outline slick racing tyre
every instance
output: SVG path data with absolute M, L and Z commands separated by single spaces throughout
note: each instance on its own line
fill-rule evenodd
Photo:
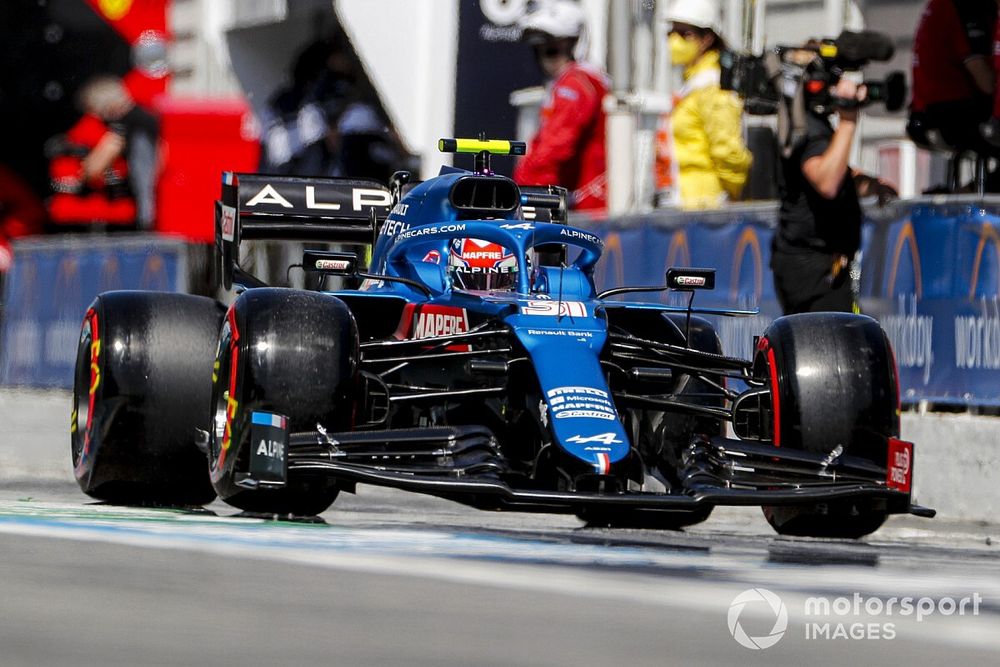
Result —
M 887 462 L 886 438 L 899 436 L 898 385 L 890 344 L 877 322 L 868 317 L 846 313 L 806 313 L 779 318 L 772 323 L 760 340 L 754 362 L 754 375 L 770 384 L 774 418 L 773 444 L 828 455 L 841 446 L 844 454 L 865 458 L 884 468 Z M 763 507 L 764 515 L 778 534 L 820 537 L 858 538 L 877 530 L 888 516 L 883 501 L 865 499 L 804 506 Z
M 282 515 L 312 516 L 323 512 L 335 501 L 340 488 L 326 476 L 292 471 L 284 487 L 276 489 L 248 488 L 244 482 L 249 469 L 251 420 L 253 412 L 266 412 L 286 416 L 288 432 L 316 431 L 318 424 L 331 433 L 351 428 L 358 378 L 359 341 L 355 320 L 344 302 L 330 295 L 289 289 L 261 288 L 245 291 L 229 309 L 219 337 L 212 392 L 213 422 L 209 437 L 210 474 L 215 490 L 224 501 L 248 512 Z
M 84 492 L 97 499 L 120 504 L 201 505 L 212 501 L 215 495 L 208 478 L 205 454 L 198 447 L 198 433 L 209 421 L 212 364 L 223 308 L 210 299 L 190 295 L 131 291 L 101 293 L 89 307 L 82 326 L 75 367 L 71 437 L 72 462 L 77 481 Z

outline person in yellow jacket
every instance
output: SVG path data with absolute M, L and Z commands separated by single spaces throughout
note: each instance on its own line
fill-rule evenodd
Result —
M 668 38 L 672 63 L 683 68 L 683 84 L 675 97 L 673 108 L 658 136 L 656 173 L 658 191 L 668 192 L 668 202 L 687 208 L 713 208 L 740 196 L 753 159 L 744 142 L 741 120 L 742 104 L 734 92 L 721 90 L 719 55 L 724 48 L 718 0 L 674 0 L 667 13 L 670 26 Z

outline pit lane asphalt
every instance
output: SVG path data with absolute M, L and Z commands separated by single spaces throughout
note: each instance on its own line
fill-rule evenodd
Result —
M 480 512 L 437 499 L 361 485 L 358 495 L 343 494 L 319 524 L 275 522 L 242 517 L 219 501 L 200 513 L 114 507 L 92 503 L 69 480 L 68 463 L 40 464 L 46 453 L 68 450 L 60 410 L 0 435 L 0 665 L 300 665 L 420 665 L 925 664 L 997 664 L 1000 645 L 1000 527 L 898 517 L 866 541 L 788 539 L 774 536 L 755 508 L 719 509 L 707 522 L 682 533 L 585 528 L 573 517 Z M 745 604 L 740 615 L 730 614 L 735 596 L 754 587 L 776 592 L 788 612 L 787 628 L 778 642 L 765 650 L 744 649 L 730 634 L 731 617 L 752 638 L 774 631 L 776 613 L 762 601 Z M 907 597 L 931 599 L 936 611 L 924 618 L 866 610 L 866 601 Z M 805 600 L 822 596 L 830 601 L 861 599 L 860 607 L 842 614 L 810 615 Z M 941 613 L 940 600 L 980 597 L 976 614 Z M 866 638 L 835 637 L 838 627 Z

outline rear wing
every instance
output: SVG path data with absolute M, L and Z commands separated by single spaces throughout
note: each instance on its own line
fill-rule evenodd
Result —
M 216 248 L 220 261 L 223 286 L 230 289 L 236 274 L 252 283 L 259 282 L 241 271 L 238 265 L 240 243 L 244 240 L 263 239 L 373 244 L 376 230 L 391 210 L 392 197 L 388 188 L 377 181 L 362 179 L 277 176 L 224 172 L 222 182 L 222 195 L 215 207 Z

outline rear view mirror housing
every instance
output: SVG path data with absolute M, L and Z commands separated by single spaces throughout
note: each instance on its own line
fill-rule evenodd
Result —
M 704 290 L 712 290 L 715 286 L 715 270 L 706 268 L 669 268 L 666 273 L 666 284 L 669 289 L 681 291 Z
M 308 272 L 324 274 L 325 275 L 350 277 L 358 274 L 358 258 L 356 253 L 312 250 L 306 250 L 303 254 L 303 269 Z

